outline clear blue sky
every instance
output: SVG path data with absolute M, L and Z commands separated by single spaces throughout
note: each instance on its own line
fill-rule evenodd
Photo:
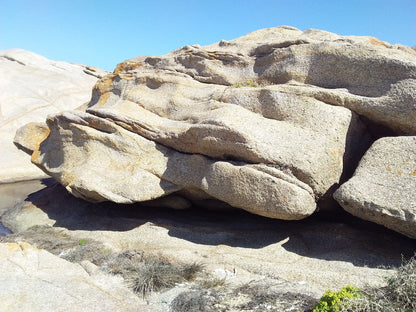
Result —
M 289 25 L 304 30 L 310 28 L 322 29 L 344 35 L 370 35 L 391 43 L 399 43 L 411 46 L 416 45 L 416 0 L 256 0 L 210 0 L 200 1 L 170 0 L 164 1 L 118 0 L 0 0 L 0 50 L 20 48 L 32 51 L 51 59 L 86 64 L 113 71 L 116 64 L 126 59 L 142 55 L 161 55 L 187 44 L 210 44 L 224 39 L 229 40 L 258 29 L 282 25 Z

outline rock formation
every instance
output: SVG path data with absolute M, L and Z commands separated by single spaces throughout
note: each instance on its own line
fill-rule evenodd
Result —
M 268 217 L 291 220 L 305 218 L 315 211 L 316 203 L 329 199 L 337 188 L 351 176 L 359 161 L 374 139 L 384 134 L 409 136 L 416 135 L 416 52 L 409 47 L 388 44 L 371 37 L 342 36 L 319 30 L 301 30 L 284 26 L 256 31 L 231 41 L 222 41 L 206 47 L 186 46 L 163 56 L 138 57 L 119 64 L 114 72 L 100 79 L 93 89 L 92 97 L 85 111 L 68 111 L 49 116 L 45 126 L 32 124 L 20 130 L 15 142 L 32 152 L 32 162 L 65 186 L 75 196 L 91 201 L 113 201 L 119 203 L 130 203 L 150 200 L 175 193 L 192 201 L 216 199 L 235 207 Z M 411 236 L 416 226 L 414 218 L 406 218 L 407 226 L 414 229 L 405 233 Z M 415 190 L 415 176 L 410 176 L 406 181 Z M 344 194 L 336 197 L 344 206 Z M 32 139 L 34 130 L 39 134 Z
M 233 298 L 241 300 L 242 295 L 235 289 L 249 282 L 261 282 L 266 289 L 276 283 L 280 285 L 280 294 L 286 295 L 291 292 L 319 298 L 326 289 L 339 289 L 347 284 L 359 287 L 382 287 L 386 277 L 393 272 L 392 267 L 399 265 L 403 256 L 413 255 L 415 241 L 371 223 L 355 219 L 354 223 L 327 221 L 313 217 L 298 221 L 285 221 L 260 217 L 239 210 L 222 212 L 196 209 L 188 210 L 148 209 L 146 202 L 129 205 L 121 205 L 109 202 L 92 203 L 73 197 L 59 183 L 30 195 L 27 200 L 15 206 L 4 214 L 1 221 L 16 234 L 0 238 L 0 256 L 2 243 L 26 241 L 39 248 L 44 248 L 57 255 L 79 254 L 83 251 L 91 262 L 97 262 L 97 252 L 104 248 L 117 252 L 137 250 L 162 256 L 180 263 L 204 263 L 206 272 L 219 272 L 226 282 L 224 288 L 233 293 Z M 159 296 L 147 298 L 149 311 L 172 311 L 167 308 L 159 310 L 152 304 L 160 300 L 165 305 L 175 297 L 167 298 L 168 294 L 164 293 Z M 0 277 L 14 275 L 9 273 L 14 266 L 10 263 L 3 266 L 0 259 Z M 193 285 L 179 285 L 167 293 L 178 293 L 197 286 Z M 71 266 L 60 258 L 60 271 L 56 275 L 63 275 L 64 269 Z M 82 259 L 63 257 L 83 264 Z M 224 289 L 215 288 L 209 291 L 222 293 Z M 79 266 L 76 276 L 85 275 Z M 0 283 L 0 293 L 8 293 L 7 289 L 1 290 L 3 283 Z M 81 239 L 87 243 L 81 247 L 78 243 Z M 73 283 L 69 274 L 61 280 L 69 279 Z M 18 278 L 9 282 L 18 284 Z M 236 307 L 235 311 L 246 310 Z M 89 278 L 95 279 L 95 274 Z
M 94 268 L 94 264 L 85 262 L 84 266 L 66 261 L 43 250 L 38 249 L 26 243 L 0 243 L 0 269 L 1 273 L 0 280 L 0 296 L 2 311 L 135 311 L 139 311 L 141 302 L 138 297 L 123 285 L 119 277 L 105 275 Z
M 28 161 L 26 157 L 13 146 L 13 138 L 17 129 L 27 123 L 44 121 L 48 114 L 55 113 L 68 109 L 73 109 L 88 101 L 91 96 L 91 89 L 98 79 L 107 73 L 103 71 L 92 67 L 72 63 L 52 61 L 34 53 L 18 49 L 0 51 L 0 144 L 2 152 L 0 156 L 0 183 L 10 182 L 33 179 L 46 176 L 43 172 Z
M 416 238 L 416 135 L 406 137 L 388 137 L 377 140 L 365 154 L 352 178 L 338 189 L 334 195 L 343 208 L 352 214 L 364 219 L 380 224 L 410 237 Z

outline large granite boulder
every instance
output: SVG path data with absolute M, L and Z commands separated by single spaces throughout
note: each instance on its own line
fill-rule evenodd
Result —
M 120 203 L 143 201 L 178 192 L 191 200 L 215 198 L 234 206 L 265 216 L 284 219 L 301 219 L 313 213 L 319 200 L 327 198 L 352 172 L 371 140 L 361 117 L 388 128 L 397 133 L 409 134 L 416 133 L 415 117 L 416 53 L 407 47 L 385 43 L 371 37 L 342 36 L 318 30 L 301 31 L 291 27 L 277 27 L 257 31 L 231 41 L 222 41 L 206 47 L 186 46 L 161 57 L 140 57 L 120 63 L 113 73 L 102 78 L 94 87 L 92 98 L 85 112 L 71 111 L 50 116 L 36 140 L 22 140 L 34 127 L 22 128 L 17 142 L 33 151 L 32 162 L 61 183 L 76 196 L 92 201 L 109 200 Z
M 90 263 L 83 263 L 84 267 L 79 264 L 72 263 L 53 255 L 46 251 L 38 249 L 26 243 L 0 243 L 0 305 L 3 311 L 92 311 L 139 311 L 143 303 L 134 293 L 124 286 L 120 277 L 110 276 L 94 269 L 94 265 Z
M 345 210 L 358 217 L 380 224 L 412 238 L 416 238 L 416 135 L 406 137 L 387 137 L 377 140 L 365 154 L 352 178 L 341 186 L 333 195 Z
M 68 109 L 73 109 L 88 101 L 91 96 L 91 89 L 98 79 L 107 72 L 91 67 L 72 63 L 53 61 L 31 52 L 18 49 L 0 51 L 0 145 L 2 153 L 0 155 L 0 183 L 10 182 L 33 179 L 46 176 L 45 174 L 30 162 L 13 144 L 13 138 L 18 128 L 29 122 L 43 122 L 48 114 L 55 113 Z

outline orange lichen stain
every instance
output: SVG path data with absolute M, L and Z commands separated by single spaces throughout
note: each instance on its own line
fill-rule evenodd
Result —
M 110 74 L 101 79 L 95 84 L 94 89 L 96 92 L 97 90 L 100 95 L 99 103 L 95 104 L 99 107 L 103 106 L 107 101 L 111 94 L 112 83 L 117 76 L 118 75 Z
M 401 171 L 397 171 L 397 173 L 400 177 L 402 173 L 401 172 Z
M 391 169 L 389 165 L 387 168 L 387 171 L 391 171 Z
M 282 195 L 283 199 L 287 199 L 287 197 L 283 195 L 283 197 Z
M 391 173 L 390 175 L 389 173 L 388 177 L 392 177 Z
M 37 142 L 36 147 L 33 152 L 31 156 L 31 159 L 32 163 L 37 164 L 39 164 L 40 146 L 43 141 L 48 137 L 50 133 L 50 129 L 46 127 L 42 133 L 36 133 L 38 141 Z
M 315 202 L 314 201 L 312 197 L 309 201 L 311 203 Z
M 102 94 L 109 91 L 111 87 L 114 80 L 117 76 L 116 74 L 110 74 L 108 75 L 107 75 L 102 78 L 95 84 L 94 89 L 98 90 L 101 94 Z
M 338 149 L 338 164 L 342 164 L 342 150 L 340 149 Z
M 117 65 L 113 73 L 116 74 L 127 71 L 136 69 L 137 68 L 144 66 L 144 64 L 140 62 L 126 61 Z
M 7 247 L 8 251 L 13 252 L 17 252 L 21 251 L 21 250 L 20 246 L 16 243 L 5 243 L 5 244 Z
M 31 250 L 39 251 L 41 250 L 33 246 L 26 242 L 22 242 L 20 243 L 19 244 L 21 249 L 26 252 L 26 251 Z
M 96 105 L 99 107 L 103 107 L 101 106 L 105 105 L 109 98 L 111 94 L 110 92 L 105 92 L 107 93 L 102 94 L 98 103 Z
M 218 109 L 219 108 L 218 105 L 214 105 L 211 109 L 212 110 Z
M 412 175 L 415 176 L 416 176 L 416 169 L 414 170 Z
M 374 45 L 379 46 L 388 47 L 387 45 L 378 39 L 373 37 L 372 36 L 369 40 L 369 44 L 370 43 Z

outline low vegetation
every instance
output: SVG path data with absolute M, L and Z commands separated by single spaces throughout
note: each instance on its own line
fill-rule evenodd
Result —
M 221 311 L 253 311 L 264 312 L 268 311 L 317 312 L 416 312 L 416 256 L 406 261 L 387 279 L 384 287 L 378 288 L 358 289 L 352 286 L 347 286 L 339 291 L 327 291 L 319 301 L 309 296 L 288 291 L 284 282 L 273 285 L 263 282 L 252 282 L 237 286 L 229 286 L 224 278 L 215 277 L 204 271 L 204 265 L 196 263 L 179 263 L 166 258 L 162 255 L 147 254 L 139 250 L 128 250 L 121 252 L 114 252 L 101 243 L 87 238 L 73 237 L 71 233 L 62 229 L 45 226 L 37 226 L 20 233 L 0 237 L 0 242 L 15 242 L 26 241 L 35 247 L 44 249 L 60 257 L 72 262 L 90 261 L 106 272 L 115 275 L 121 275 L 134 292 L 141 296 L 154 292 L 175 287 L 178 283 L 188 283 L 185 291 L 179 294 L 171 303 L 170 308 L 172 312 L 187 312 L 198 311 L 202 312 Z
M 72 262 L 80 262 L 87 260 L 100 267 L 104 271 L 116 275 L 121 275 L 130 287 L 137 293 L 144 296 L 151 292 L 173 287 L 178 283 L 189 282 L 194 280 L 199 273 L 201 273 L 204 267 L 202 264 L 194 263 L 189 264 L 173 263 L 161 255 L 148 255 L 139 250 L 127 250 L 120 253 L 114 252 L 99 242 L 91 239 L 78 239 L 71 236 L 70 234 L 63 230 L 47 226 L 36 226 L 23 232 L 0 238 L 0 242 L 11 242 L 26 241 L 35 247 L 44 249 L 62 258 Z
M 264 312 L 277 312 L 286 311 L 299 312 L 314 306 L 318 300 L 306 295 L 294 293 L 287 291 L 284 282 L 277 285 L 271 285 L 262 281 L 253 281 L 236 287 L 220 286 L 213 289 L 207 289 L 196 287 L 189 291 L 186 291 L 178 295 L 171 303 L 171 312 L 199 312 L 236 311 L 247 312 L 251 311 Z
M 338 292 L 326 292 L 318 304 L 313 310 L 313 312 L 380 312 L 416 312 L 416 257 L 412 257 L 411 259 L 403 261 L 403 264 L 397 269 L 393 275 L 386 280 L 386 286 L 379 288 L 371 288 L 360 291 L 353 287 L 349 286 Z
M 146 258 L 141 262 L 135 264 L 135 274 L 130 274 L 125 278 L 128 282 L 130 286 L 135 292 L 144 296 L 149 293 L 174 287 L 176 284 L 193 281 L 197 275 L 203 270 L 203 265 L 195 263 L 189 264 L 180 264 L 174 265 L 162 257 L 151 256 L 151 257 Z
M 233 88 L 251 87 L 252 88 L 262 87 L 263 86 L 256 81 L 252 80 L 248 80 L 244 82 L 239 82 L 232 85 L 230 86 Z
M 313 310 L 313 312 L 327 312 L 340 311 L 342 307 L 347 306 L 351 300 L 357 299 L 362 297 L 362 292 L 358 288 L 350 286 L 342 287 L 342 290 L 335 292 L 330 290 L 326 291 L 319 302 Z

